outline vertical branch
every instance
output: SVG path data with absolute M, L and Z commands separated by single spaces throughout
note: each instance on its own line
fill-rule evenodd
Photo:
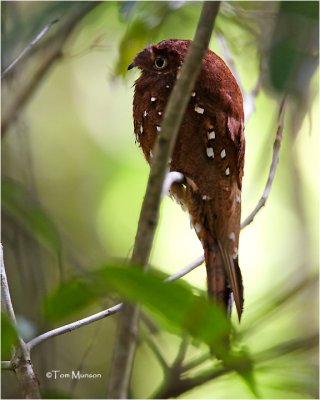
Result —
M 16 320 L 11 300 L 10 292 L 4 265 L 3 248 L 2 244 L 0 244 L 0 248 L 1 276 L 1 289 L 2 303 L 8 316 L 10 320 L 13 325 L 16 325 Z
M 33 369 L 30 358 L 30 354 L 28 348 L 20 336 L 11 362 L 11 363 L 15 372 L 25 398 L 32 399 L 40 399 L 39 384 Z M 5 309 L 12 324 L 16 326 L 16 319 L 11 300 L 9 288 L 4 265 L 3 248 L 0 244 L 1 279 L 1 289 L 3 302 Z
M 175 84 L 167 105 L 162 123 L 160 136 L 155 146 L 154 159 L 152 164 L 144 200 L 142 205 L 133 252 L 131 260 L 133 264 L 137 264 L 146 267 L 148 262 L 157 224 L 162 185 L 165 177 L 169 158 L 172 153 L 181 123 L 195 83 L 199 73 L 203 56 L 208 47 L 215 19 L 218 13 L 220 2 L 205 1 L 203 6 L 194 39 L 191 45 L 181 70 L 181 74 Z M 139 312 L 139 306 L 125 303 L 120 313 L 118 330 L 111 368 L 108 391 L 108 398 L 127 398 L 130 379 L 137 339 Z
M 273 147 L 273 154 L 271 163 L 269 173 L 265 187 L 264 191 L 255 208 L 249 215 L 241 224 L 241 229 L 245 228 L 248 225 L 252 222 L 257 214 L 260 210 L 265 205 L 269 195 L 275 175 L 277 167 L 279 160 L 279 155 L 282 138 L 283 129 L 284 121 L 284 114 L 285 98 L 281 101 L 278 119 L 278 125 L 276 133 L 276 136 Z

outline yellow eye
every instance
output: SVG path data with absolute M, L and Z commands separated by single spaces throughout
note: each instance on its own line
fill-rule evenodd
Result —
M 161 56 L 157 56 L 154 62 L 154 65 L 156 69 L 160 70 L 164 68 L 168 65 L 168 63 L 167 59 Z

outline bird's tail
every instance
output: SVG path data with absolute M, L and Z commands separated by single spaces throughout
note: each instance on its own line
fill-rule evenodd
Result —
M 233 298 L 235 302 L 239 320 L 241 317 L 243 306 L 243 290 L 241 272 L 237 260 L 232 259 L 218 241 L 214 240 L 209 240 L 204 246 L 205 259 L 207 274 L 207 279 L 208 295 L 219 303 L 224 306 L 224 307 L 230 317 Z

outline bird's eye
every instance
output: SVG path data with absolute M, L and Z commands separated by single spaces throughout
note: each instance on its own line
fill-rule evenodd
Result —
M 156 69 L 160 70 L 166 67 L 168 63 L 167 59 L 161 56 L 160 56 L 156 57 L 156 58 L 154 62 L 154 65 Z

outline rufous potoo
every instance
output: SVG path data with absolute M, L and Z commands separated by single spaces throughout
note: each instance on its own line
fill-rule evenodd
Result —
M 243 289 L 241 273 L 238 263 L 238 248 L 240 228 L 241 200 L 241 189 L 243 173 L 245 147 L 243 102 L 241 92 L 235 79 L 223 60 L 209 49 L 203 58 L 200 72 L 181 125 L 170 164 L 170 170 L 181 172 L 186 180 L 182 183 L 174 183 L 171 187 L 171 195 L 189 212 L 193 226 L 203 246 L 207 273 L 207 284 L 209 296 L 224 306 L 230 314 L 233 294 L 239 320 L 243 309 Z M 141 71 L 140 77 L 136 80 L 133 104 L 134 130 L 137 141 L 141 147 L 148 164 L 152 163 L 154 145 L 161 128 L 161 121 L 171 91 L 178 76 L 191 41 L 170 39 L 148 47 L 139 52 L 128 68 L 138 67 Z

